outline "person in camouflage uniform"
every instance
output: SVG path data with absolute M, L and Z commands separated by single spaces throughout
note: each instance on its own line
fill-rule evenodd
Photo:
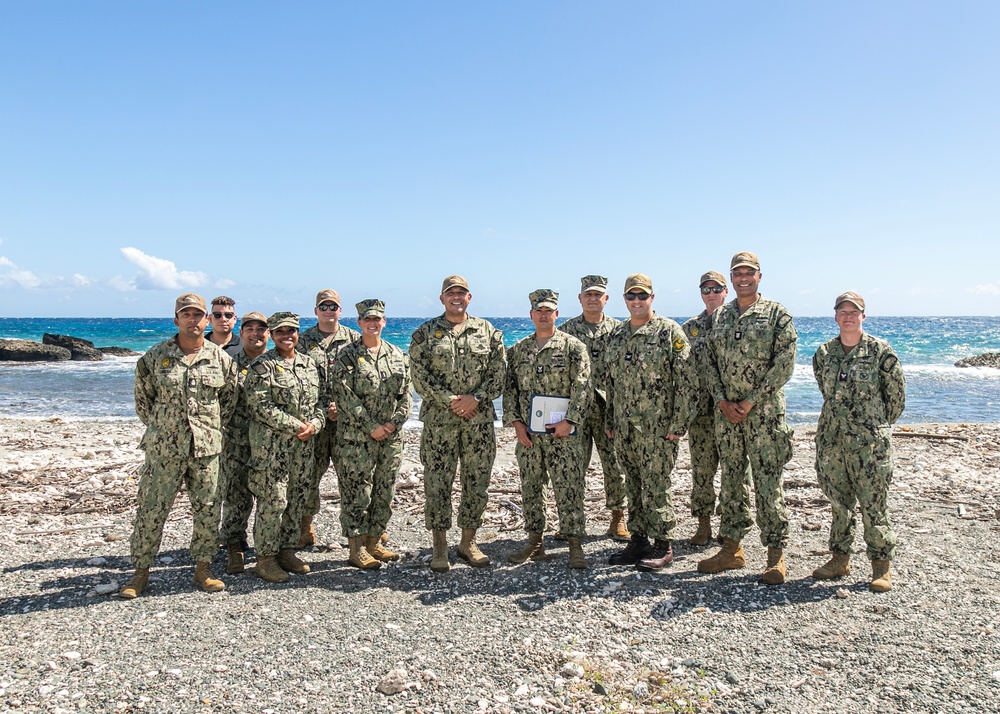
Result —
M 424 469 L 426 527 L 433 532 L 434 553 L 430 567 L 437 573 L 449 570 L 447 533 L 452 521 L 451 492 L 457 469 L 460 463 L 461 500 L 457 521 L 463 532 L 457 554 L 475 568 L 489 565 L 489 559 L 476 545 L 475 536 L 487 504 L 487 489 L 496 452 L 494 424 L 496 417 L 493 400 L 501 394 L 504 376 L 504 347 L 502 334 L 487 321 L 466 314 L 472 296 L 467 282 L 462 276 L 452 275 L 444 280 L 440 299 L 445 308 L 445 314 L 421 324 L 412 335 L 409 354 L 414 385 L 422 400 L 419 417 L 423 423 L 420 456 Z
M 401 350 L 380 338 L 386 323 L 384 302 L 369 298 L 356 304 L 362 338 L 343 350 L 332 368 L 333 394 L 340 415 L 336 449 L 344 465 L 339 477 L 341 496 L 341 526 L 350 546 L 349 563 L 363 569 L 375 569 L 399 556 L 382 546 L 380 539 L 390 518 L 395 482 L 402 461 L 403 445 L 401 429 L 412 409 L 412 388 L 408 359 Z
M 864 332 L 865 301 L 858 293 L 846 292 L 837 297 L 834 309 L 840 335 L 818 347 L 813 359 L 813 371 L 824 400 L 816 435 L 816 468 L 820 487 L 831 502 L 833 516 L 829 540 L 831 560 L 813 572 L 814 579 L 830 579 L 850 574 L 850 556 L 855 534 L 855 505 L 860 502 L 867 553 L 872 563 L 871 590 L 883 593 L 891 589 L 890 564 L 895 554 L 896 537 L 888 517 L 888 491 L 892 476 L 892 452 L 890 426 L 897 421 L 905 407 L 905 379 L 897 355 L 887 342 Z
M 208 321 L 205 300 L 190 292 L 176 299 L 174 324 L 179 328 L 175 336 L 154 346 L 138 359 L 135 370 L 134 391 L 136 414 L 146 427 L 140 446 L 146 453 L 138 487 L 136 518 L 129 546 L 135 573 L 118 595 L 129 600 L 141 594 L 148 583 L 149 570 L 159 549 L 165 522 L 176 495 L 183 484 L 187 488 L 193 519 L 190 553 L 196 564 L 194 582 L 203 590 L 211 592 L 224 590 L 224 583 L 211 575 L 210 564 L 217 548 L 217 497 L 219 458 L 223 442 L 223 427 L 231 418 L 236 401 L 236 371 L 233 361 L 219 347 L 203 338 Z
M 722 547 L 714 556 L 699 562 L 698 570 L 707 574 L 745 567 L 745 557 L 740 543 L 754 524 L 745 473 L 749 462 L 756 498 L 756 513 L 761 542 L 768 550 L 767 564 L 763 576 L 764 583 L 779 584 L 785 582 L 786 572 L 783 551 L 787 543 L 789 527 L 783 492 L 783 468 L 792 456 L 792 429 L 786 424 L 783 386 L 793 375 L 797 336 L 791 316 L 783 306 L 760 295 L 758 289 L 762 275 L 757 255 L 742 251 L 732 258 L 730 278 L 737 297 L 719 311 L 716 324 L 708 337 L 707 374 L 713 400 L 721 412 L 716 421 L 716 435 L 722 463 L 721 491 L 722 519 L 720 534 L 724 539 Z
M 252 419 L 249 430 L 253 467 L 249 480 L 249 490 L 257 499 L 254 529 L 254 543 L 257 556 L 255 575 L 269 582 L 285 582 L 289 572 L 303 574 L 310 568 L 295 555 L 301 518 L 307 502 L 313 463 L 315 436 L 324 426 L 325 410 L 320 401 L 320 375 L 314 358 L 297 352 L 299 317 L 291 312 L 277 312 L 267 319 L 274 347 L 252 363 L 246 385 L 247 402 Z
M 530 315 L 536 331 L 517 343 L 507 352 L 507 366 L 503 394 L 504 424 L 514 427 L 517 437 L 516 456 L 520 471 L 523 510 L 528 541 L 525 547 L 508 556 L 508 562 L 518 563 L 546 558 L 542 539 L 545 526 L 544 488 L 550 480 L 554 491 L 561 530 L 569 545 L 569 567 L 579 569 L 588 568 L 581 541 L 585 533 L 584 497 L 585 477 L 580 463 L 584 452 L 579 429 L 586 419 L 591 398 L 590 359 L 586 345 L 572 335 L 554 329 L 558 314 L 558 293 L 540 288 L 529 295 L 531 307 Z M 545 425 L 544 432 L 530 433 L 532 402 L 534 394 L 568 398 L 569 402 L 561 419 Z
M 234 414 L 225 431 L 222 457 L 220 461 L 220 483 L 219 490 L 222 513 L 220 531 L 220 540 L 227 549 L 227 574 L 236 574 L 244 572 L 244 551 L 248 550 L 247 537 L 248 522 L 253 506 L 253 497 L 249 490 L 248 481 L 251 465 L 251 454 L 249 436 L 249 426 L 251 419 L 246 399 L 246 383 L 251 363 L 266 351 L 269 338 L 266 317 L 258 312 L 250 312 L 242 317 L 240 324 L 240 348 L 233 358 L 237 368 L 238 380 L 238 398 Z
M 308 486 L 308 499 L 300 525 L 300 536 L 296 545 L 299 549 L 316 544 L 316 534 L 312 523 L 320 508 L 320 482 L 332 462 L 338 478 L 342 468 L 342 462 L 336 449 L 338 416 L 337 404 L 333 398 L 332 368 L 340 352 L 361 336 L 357 331 L 339 323 L 342 310 L 339 294 L 335 290 L 327 288 L 318 292 L 314 310 L 318 323 L 301 334 L 297 349 L 302 353 L 311 355 L 315 360 L 320 371 L 321 385 L 320 398 L 326 412 L 326 425 L 315 438 L 313 467 Z
M 558 329 L 581 340 L 589 351 L 591 363 L 591 401 L 587 417 L 577 430 L 583 450 L 581 465 L 585 478 L 590 462 L 593 448 L 596 444 L 603 472 L 606 506 L 611 512 L 608 534 L 616 540 L 628 542 L 631 536 L 626 527 L 624 513 L 626 506 L 625 474 L 618 461 L 613 444 L 605 433 L 606 399 L 603 371 L 603 355 L 607 338 L 620 321 L 604 314 L 603 310 L 609 298 L 607 291 L 607 278 L 597 275 L 589 275 L 581 278 L 581 291 L 578 297 L 584 313 L 565 322 Z
M 678 441 L 687 430 L 697 387 L 697 376 L 689 345 L 680 326 L 674 321 L 656 314 L 652 309 L 654 294 L 650 278 L 643 274 L 632 274 L 626 280 L 624 298 L 631 318 L 614 329 L 608 340 L 605 355 L 607 374 L 608 404 L 606 425 L 608 436 L 614 440 L 617 455 L 626 472 L 631 540 L 624 550 L 611 556 L 609 563 L 616 565 L 632 565 L 641 570 L 658 570 L 669 565 L 673 558 L 672 543 L 676 521 L 672 502 L 671 476 L 678 450 Z

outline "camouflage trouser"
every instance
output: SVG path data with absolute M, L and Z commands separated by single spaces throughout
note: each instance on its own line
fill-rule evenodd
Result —
M 593 448 L 596 445 L 603 472 L 606 507 L 610 510 L 625 510 L 626 504 L 625 476 L 616 455 L 613 441 L 607 437 L 605 429 L 605 408 L 595 402 L 591 406 L 586 419 L 578 428 L 578 436 L 571 438 L 579 438 L 583 444 L 584 452 L 581 460 L 582 472 L 585 478 L 591 459 Z
M 327 422 L 326 426 L 314 437 L 314 459 L 307 491 L 308 498 L 303 516 L 316 516 L 320 510 L 320 483 L 332 462 L 338 479 L 342 470 L 343 464 L 336 446 L 337 436 L 337 422 Z
M 461 500 L 457 520 L 460 528 L 479 528 L 487 503 L 487 492 L 496 452 L 495 430 L 493 423 L 473 424 L 466 422 L 459 424 L 424 423 L 420 447 L 420 457 L 424 470 L 425 500 L 425 525 L 428 530 L 449 530 L 452 522 L 451 494 L 455 477 L 460 465 Z
M 402 460 L 403 446 L 402 435 L 399 430 L 382 442 L 372 439 L 369 434 L 353 429 L 341 427 L 338 431 L 338 450 L 341 455 L 344 468 L 338 472 L 341 501 L 340 520 L 344 536 L 350 538 L 361 536 L 380 536 L 385 530 L 392 513 L 391 506 L 394 494 L 394 486 Z
M 251 452 L 249 444 L 237 443 L 227 440 L 224 446 L 223 454 L 220 461 L 220 474 L 219 501 L 222 505 L 222 513 L 220 531 L 220 540 L 225 545 L 238 545 L 246 549 L 248 524 L 253 506 L 253 496 L 250 492 L 248 484 L 250 468 Z
M 305 513 L 308 496 L 309 480 L 313 465 L 313 441 L 301 442 L 296 439 L 287 437 L 283 440 L 262 445 L 260 452 L 254 450 L 253 466 L 249 479 L 249 490 L 257 498 L 254 530 L 254 547 L 258 556 L 274 556 L 280 549 L 294 548 L 299 538 L 301 518 Z
M 658 540 L 673 540 L 676 519 L 673 507 L 671 474 L 678 453 L 678 442 L 667 440 L 665 432 L 656 433 L 640 432 L 631 424 L 624 429 L 616 431 L 614 440 L 619 461 L 625 469 L 629 508 L 628 515 L 628 531 L 639 536 L 646 536 Z
M 714 487 L 714 480 L 719 462 L 719 450 L 715 439 L 715 416 L 701 416 L 691 422 L 688 433 L 692 477 L 691 514 L 697 517 L 714 515 L 716 504 L 716 495 Z
M 855 504 L 860 503 L 863 522 L 863 534 L 869 558 L 873 560 L 893 560 L 895 552 L 896 539 L 888 515 L 888 492 L 892 476 L 892 455 L 891 438 L 887 429 L 874 434 L 872 440 L 868 441 L 848 437 L 839 439 L 836 444 L 823 444 L 822 435 L 818 433 L 816 466 L 819 484 L 824 493 L 831 501 L 833 516 L 828 548 L 834 553 L 847 554 L 851 553 L 855 534 Z
M 755 523 L 750 508 L 750 495 L 746 474 L 749 463 L 755 495 L 756 516 L 762 546 L 784 548 L 787 544 L 789 529 L 789 518 L 783 495 L 783 467 L 792 457 L 792 430 L 785 422 L 784 414 L 766 404 L 756 406 L 741 424 L 735 425 L 722 416 L 716 420 L 716 433 L 722 467 L 720 498 L 722 509 L 720 536 L 741 542 Z
M 545 485 L 551 480 L 557 507 L 561 534 L 567 537 L 582 537 L 586 535 L 584 510 L 585 481 L 579 465 L 582 445 L 579 435 L 562 438 L 541 434 L 531 434 L 533 446 L 529 448 L 517 444 L 515 452 L 520 472 L 522 501 L 526 532 L 543 533 L 545 528 Z
M 190 554 L 195 561 L 212 561 L 217 549 L 217 515 L 216 500 L 219 460 L 218 454 L 208 457 L 185 459 L 154 459 L 147 455 L 141 473 L 137 496 L 137 508 L 134 529 L 130 540 L 131 560 L 135 568 L 151 568 L 159 548 L 166 519 L 182 483 L 186 486 L 192 510 L 193 521 Z

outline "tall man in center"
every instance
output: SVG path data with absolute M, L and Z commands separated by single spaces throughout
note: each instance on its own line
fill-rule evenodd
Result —
M 440 297 L 445 313 L 420 325 L 412 336 L 409 352 L 413 383 L 422 400 L 419 418 L 423 421 L 420 455 L 424 470 L 426 527 L 433 532 L 433 556 L 430 567 L 437 573 L 449 570 L 447 531 L 452 525 L 451 488 L 460 463 L 461 501 L 457 519 L 463 533 L 457 554 L 475 568 L 491 563 L 476 545 L 475 536 L 487 504 L 487 491 L 496 449 L 493 400 L 501 394 L 504 376 L 504 348 L 502 334 L 486 320 L 468 315 L 467 309 L 472 297 L 467 281 L 461 275 L 451 275 L 444 280 Z

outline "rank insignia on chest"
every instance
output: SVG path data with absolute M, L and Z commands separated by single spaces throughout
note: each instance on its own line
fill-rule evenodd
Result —
M 734 335 L 735 340 L 739 340 L 743 337 L 743 332 L 739 330 L 737 330 Z
M 839 381 L 843 382 L 847 381 L 847 373 L 843 371 L 839 373 Z
M 692 329 L 691 327 L 691 336 L 696 338 L 699 334 L 699 330 L 697 327 L 693 327 Z
M 387 376 L 386 372 L 382 371 L 384 372 L 380 372 L 380 377 L 383 381 L 384 380 L 388 377 Z
M 161 367 L 165 368 L 169 367 L 170 363 L 170 361 L 168 358 L 164 358 L 161 363 Z
M 248 370 L 247 368 L 243 368 L 241 371 L 241 374 L 246 375 L 248 374 Z
M 542 365 L 538 365 L 536 369 L 536 371 L 540 374 L 542 373 L 544 368 L 543 367 Z
M 597 349 L 592 349 L 591 352 L 593 358 L 597 358 L 599 355 L 599 350 Z
M 435 338 L 440 340 L 443 336 L 443 332 L 439 330 L 434 333 Z
M 278 373 L 282 373 L 284 372 L 284 368 L 280 366 L 279 365 L 276 369 L 276 370 Z
M 624 356 L 625 361 L 629 362 L 631 361 L 633 356 L 631 352 L 627 352 Z
M 358 364 L 361 365 L 365 364 L 367 362 L 366 361 L 364 357 L 359 357 L 358 360 Z

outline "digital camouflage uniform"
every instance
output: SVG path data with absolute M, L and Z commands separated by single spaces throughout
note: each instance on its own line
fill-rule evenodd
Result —
M 889 520 L 887 502 L 892 473 L 892 452 L 890 427 L 902 414 L 905 404 L 905 380 L 897 355 L 887 342 L 863 333 L 860 343 L 846 353 L 838 337 L 820 346 L 813 358 L 813 370 L 824 400 L 816 435 L 816 467 L 820 486 L 832 504 L 833 518 L 829 541 L 830 551 L 836 554 L 851 554 L 855 533 L 855 504 L 860 502 L 868 557 L 873 560 L 893 560 L 896 538 Z
M 596 445 L 603 472 L 606 506 L 611 511 L 626 509 L 625 475 L 616 456 L 613 442 L 607 437 L 605 429 L 607 403 L 604 371 L 604 352 L 608 336 L 621 321 L 605 315 L 599 323 L 591 325 L 581 315 L 565 321 L 558 329 L 577 338 L 584 343 L 590 356 L 591 368 L 591 400 L 585 421 L 576 429 L 583 451 L 581 464 L 584 477 L 590 462 L 593 449 Z
M 220 539 L 223 544 L 246 547 L 248 521 L 253 508 L 253 496 L 249 490 L 248 482 L 251 465 L 251 453 L 249 435 L 250 414 L 246 394 L 246 386 L 251 360 L 241 348 L 233 358 L 237 370 L 238 386 L 238 396 L 233 416 L 225 430 L 222 455 L 220 459 L 219 497 L 222 507 Z
M 462 323 L 453 327 L 443 315 L 421 324 L 412 336 L 409 352 L 413 383 L 422 400 L 419 418 L 424 424 L 420 449 L 426 494 L 425 517 L 427 530 L 449 530 L 452 518 L 451 494 L 456 471 L 461 463 L 460 481 L 462 497 L 457 519 L 459 527 L 478 529 L 487 503 L 487 491 L 496 449 L 494 424 L 496 413 L 492 401 L 501 394 L 504 376 L 504 348 L 502 334 L 486 320 L 470 316 Z M 474 417 L 465 419 L 449 411 L 451 397 L 472 393 L 480 403 Z
M 590 359 L 586 345 L 570 335 L 557 331 L 540 350 L 537 346 L 534 333 L 516 343 L 507 353 L 507 367 L 503 394 L 504 424 L 508 427 L 518 420 L 528 427 L 531 419 L 530 402 L 532 395 L 568 397 L 570 401 L 564 419 L 577 426 L 576 434 L 561 439 L 546 433 L 531 433 L 532 446 L 528 448 L 518 443 L 515 452 L 520 471 L 525 530 L 530 533 L 542 533 L 545 528 L 544 487 L 551 478 L 559 516 L 560 532 L 567 537 L 583 537 L 585 533 L 584 501 L 585 479 L 580 464 L 583 454 L 580 427 L 587 417 L 592 393 Z
M 714 422 L 722 467 L 720 499 L 722 506 L 721 537 L 741 542 L 753 525 L 746 471 L 749 462 L 755 494 L 757 523 L 762 544 L 768 547 L 785 548 L 788 535 L 788 516 L 783 493 L 783 467 L 792 457 L 792 429 L 786 424 L 783 386 L 793 375 L 797 336 L 791 315 L 779 303 L 760 297 L 740 316 L 737 300 L 733 300 L 719 309 L 715 326 L 708 336 L 708 379 L 713 402 L 749 400 L 754 406 L 742 424 L 733 424 L 720 413 Z
M 629 505 L 628 530 L 636 537 L 646 537 L 661 541 L 673 540 L 676 520 L 672 502 L 671 474 L 677 456 L 678 442 L 666 439 L 668 434 L 683 435 L 690 421 L 693 400 L 698 389 L 696 369 L 688 343 L 680 326 L 673 320 L 654 314 L 647 323 L 633 332 L 628 321 L 622 323 L 610 334 L 605 355 L 608 393 L 607 428 L 613 430 L 616 453 L 625 471 Z
M 197 353 L 186 358 L 174 337 L 154 346 L 136 361 L 134 392 L 136 413 L 146 428 L 139 446 L 146 452 L 138 487 L 136 519 L 130 542 L 132 563 L 138 569 L 149 569 L 158 551 L 166 518 L 182 484 L 186 487 L 192 508 L 193 526 L 190 554 L 196 562 L 212 561 L 217 548 L 218 509 L 216 505 L 220 454 L 223 443 L 223 426 L 231 419 L 237 396 L 235 366 L 230 357 L 213 343 L 206 341 Z
M 258 557 L 276 555 L 279 550 L 294 548 L 299 536 L 300 521 L 306 507 L 313 465 L 315 436 L 302 442 L 296 436 L 302 423 L 309 422 L 320 432 L 325 422 L 325 409 L 319 400 L 320 380 L 318 368 L 313 358 L 296 352 L 292 363 L 288 362 L 273 348 L 253 362 L 248 374 L 246 396 L 252 419 L 249 430 L 253 466 L 249 480 L 249 490 L 257 499 L 254 533 L 254 545 Z
M 342 351 L 332 369 L 333 396 L 338 405 L 337 450 L 344 468 L 339 475 L 341 498 L 341 525 L 345 537 L 370 536 L 379 537 L 385 530 L 390 517 L 395 481 L 401 464 L 403 451 L 402 428 L 412 409 L 412 388 L 408 360 L 401 350 L 383 340 L 377 357 L 372 357 L 363 341 L 359 340 Z M 383 441 L 376 441 L 370 434 L 378 427 L 390 421 L 397 429 Z
M 301 333 L 296 349 L 300 352 L 313 356 L 320 372 L 320 400 L 326 416 L 326 410 L 332 400 L 332 368 L 341 351 L 360 337 L 359 332 L 338 322 L 338 329 L 330 335 L 324 335 L 316 325 Z M 304 516 L 314 516 L 319 513 L 320 507 L 319 489 L 322 478 L 332 462 L 338 478 L 341 471 L 342 464 L 336 448 L 337 421 L 329 421 L 323 429 L 314 438 L 314 463 L 308 487 L 308 499 Z

